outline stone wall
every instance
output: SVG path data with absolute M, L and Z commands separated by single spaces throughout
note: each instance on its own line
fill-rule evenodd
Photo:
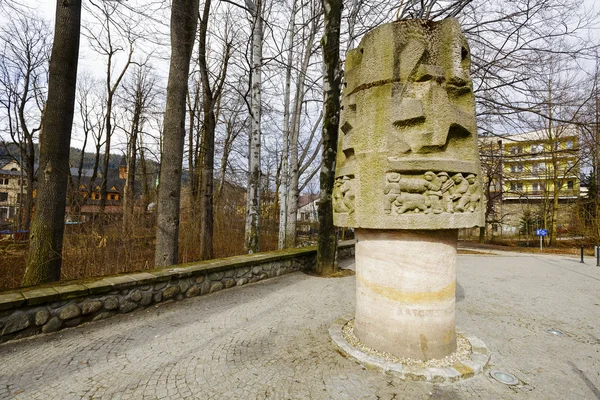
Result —
M 262 253 L 179 265 L 136 273 L 124 274 L 74 281 L 58 282 L 51 284 L 4 291 L 0 291 L 0 343 L 10 340 L 42 333 L 47 333 L 93 321 L 104 319 L 119 314 L 127 313 L 161 302 L 185 299 L 255 282 L 296 271 L 311 269 L 316 260 L 316 247 L 303 248 Z M 339 260 L 354 256 L 354 242 L 344 242 L 339 245 Z

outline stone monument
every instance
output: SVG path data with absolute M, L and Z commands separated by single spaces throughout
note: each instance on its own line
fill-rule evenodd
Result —
M 383 25 L 365 35 L 358 48 L 349 51 L 346 60 L 335 185 L 333 195 L 334 221 L 337 226 L 356 228 L 356 276 L 357 284 L 355 334 L 367 346 L 402 357 L 421 359 L 442 358 L 456 350 L 455 320 L 456 248 L 458 229 L 484 225 L 484 219 L 473 90 L 469 73 L 470 65 L 469 47 L 455 18 L 438 22 L 419 20 L 406 20 Z

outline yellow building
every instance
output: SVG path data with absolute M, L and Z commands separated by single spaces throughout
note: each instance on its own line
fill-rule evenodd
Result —
M 529 219 L 527 231 L 538 228 L 548 229 L 550 211 L 552 207 L 555 190 L 559 200 L 558 217 L 558 233 L 569 231 L 574 224 L 574 207 L 580 195 L 579 135 L 575 127 L 561 126 L 546 130 L 542 130 L 509 136 L 480 138 L 480 149 L 484 186 L 487 200 L 486 217 L 488 232 L 493 235 L 522 233 L 524 220 Z
M 503 189 L 503 201 L 513 201 L 524 198 L 541 200 L 553 197 L 555 189 L 561 200 L 578 198 L 580 189 L 579 144 L 578 135 L 576 129 L 568 127 L 558 127 L 551 131 L 543 130 L 517 135 L 502 137 Z

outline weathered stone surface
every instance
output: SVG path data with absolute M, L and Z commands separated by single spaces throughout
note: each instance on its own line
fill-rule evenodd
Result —
M 224 277 L 227 278 L 231 278 L 235 276 L 235 270 L 231 269 L 224 272 Z
M 376 229 L 453 229 L 483 225 L 483 203 L 472 85 L 469 73 L 470 61 L 469 48 L 456 20 L 450 18 L 442 21 L 406 20 L 383 25 L 366 34 L 358 47 L 348 52 L 345 68 L 346 85 L 343 95 L 333 197 L 334 221 L 337 226 Z
M 262 271 L 262 267 L 260 266 L 256 266 L 252 267 L 252 270 L 253 274 L 258 274 Z
M 168 282 L 169 281 L 162 281 L 164 282 L 159 282 L 154 285 L 154 290 L 161 290 L 165 288 L 167 286 Z
M 237 286 L 241 286 L 246 284 L 248 283 L 248 279 L 246 278 L 242 278 L 238 279 L 238 280 L 236 284 Z
M 128 300 L 124 300 L 120 305 L 119 310 L 122 313 L 127 313 L 132 311 L 138 307 L 138 304 L 132 301 Z
M 102 306 L 102 302 L 98 300 L 88 300 L 83 302 L 80 306 L 81 306 L 82 314 L 85 315 L 98 311 Z
M 24 303 L 25 303 L 25 297 L 21 293 L 17 292 L 9 292 L 0 294 L 0 310 L 6 310 L 18 307 Z
M 207 278 L 206 277 L 205 275 L 200 275 L 195 277 L 195 281 L 196 283 L 200 283 L 205 282 L 203 281 Z
M 99 313 L 93 317 L 92 321 L 96 321 L 104 319 L 111 317 L 117 313 L 114 311 L 105 311 Z
M 423 359 L 442 358 L 456 350 L 455 317 L 456 257 L 457 230 L 428 231 L 378 230 L 356 230 L 355 232 L 357 238 L 356 251 L 356 303 L 355 334 L 366 345 L 378 350 L 382 350 L 403 358 Z
M 107 310 L 113 310 L 117 309 L 119 305 L 119 301 L 117 297 L 113 296 L 108 296 L 104 301 L 104 308 Z
M 212 281 L 219 281 L 224 278 L 224 273 L 222 272 L 213 272 L 208 275 L 208 278 Z
M 178 294 L 179 294 L 181 290 L 179 286 L 171 286 L 164 290 L 163 294 L 163 298 L 166 299 L 170 299 L 174 297 Z
M 44 333 L 48 333 L 57 331 L 62 328 L 63 322 L 57 317 L 53 317 L 43 326 L 42 327 L 42 332 Z
M 142 296 L 140 290 L 135 289 L 137 290 L 132 291 L 129 297 L 132 301 L 137 302 L 141 300 Z
M 211 284 L 211 283 L 207 278 L 201 285 L 201 295 L 204 295 L 210 292 Z
M 145 291 L 141 292 L 141 297 L 140 304 L 143 306 L 147 306 L 152 303 L 152 298 L 153 292 L 148 290 L 149 291 Z
M 40 310 L 35 313 L 35 322 L 36 326 L 41 326 L 45 324 L 49 319 L 50 317 L 50 312 L 46 309 L 45 308 Z
M 67 320 L 75 318 L 81 315 L 81 311 L 79 307 L 75 304 L 71 304 L 60 310 L 59 317 L 62 320 Z
M 154 294 L 153 299 L 155 303 L 161 302 L 163 297 L 162 292 L 158 292 Z
M 21 311 L 17 311 L 8 318 L 2 331 L 2 335 L 7 335 L 16 332 L 20 331 L 30 326 L 30 321 L 28 315 Z
M 58 301 L 50 304 L 50 308 L 54 309 L 58 309 L 58 308 L 62 307 L 68 303 L 68 301 Z
M 188 290 L 189 286 L 190 286 L 188 281 L 186 280 L 182 280 L 179 285 L 181 294 L 182 293 L 184 293 Z
M 201 291 L 199 285 L 193 285 L 188 289 L 186 293 L 186 297 L 194 297 L 199 295 Z
M 225 278 L 223 281 L 224 287 L 227 288 L 231 288 L 231 287 L 235 286 L 236 283 L 234 279 L 230 278 Z
M 259 276 L 259 280 L 263 280 L 267 278 L 269 276 L 265 273 L 261 273 Z
M 238 277 L 242 277 L 247 275 L 250 271 L 250 267 L 241 267 L 236 270 L 236 276 Z
M 214 282 L 210 287 L 210 293 L 215 293 L 213 292 L 219 291 L 223 289 L 223 283 L 221 282 Z
M 71 319 L 64 322 L 65 327 L 72 327 L 80 325 L 82 320 L 80 319 L 82 318 L 73 318 L 75 319 Z

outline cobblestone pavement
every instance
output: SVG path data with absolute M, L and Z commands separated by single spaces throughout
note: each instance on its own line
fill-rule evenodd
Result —
M 338 316 L 352 312 L 354 305 L 354 277 L 323 279 L 298 273 L 175 303 L 171 303 L 57 333 L 0 345 L 0 398 L 35 399 L 256 399 L 472 399 L 600 399 L 600 268 L 566 256 L 520 255 L 506 253 L 502 255 L 459 255 L 457 297 L 457 328 L 481 338 L 492 352 L 491 369 L 500 369 L 515 374 L 522 383 L 511 387 L 495 382 L 486 374 L 453 384 L 437 384 L 407 381 L 364 368 L 335 351 L 326 332 Z M 562 330 L 566 335 L 557 338 L 544 331 L 550 328 Z

